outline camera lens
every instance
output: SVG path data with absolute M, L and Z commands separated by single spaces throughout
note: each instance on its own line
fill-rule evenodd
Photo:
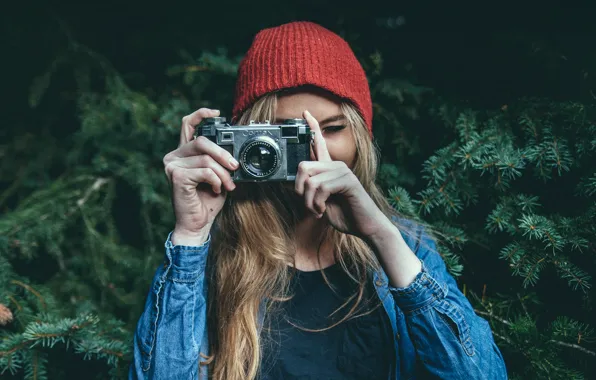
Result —
M 258 170 L 265 172 L 271 169 L 273 165 L 274 161 L 274 154 L 268 147 L 262 146 L 253 146 L 247 153 L 247 159 L 249 164 Z
M 279 164 L 278 150 L 275 145 L 268 141 L 257 139 L 246 143 L 241 150 L 240 157 L 240 162 L 242 167 L 247 174 L 255 178 L 263 178 L 272 175 L 277 171 Z

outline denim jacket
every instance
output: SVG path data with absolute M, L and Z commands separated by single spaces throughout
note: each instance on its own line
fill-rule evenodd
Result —
M 447 272 L 445 263 L 437 252 L 434 241 L 421 227 L 416 227 L 417 240 L 402 232 L 405 241 L 422 263 L 422 269 L 411 284 L 403 288 L 396 288 L 389 285 L 387 275 L 382 271 L 374 274 L 374 285 L 390 321 L 395 345 L 395 357 L 388 379 L 420 379 L 427 378 L 450 379 L 507 379 L 506 367 L 502 355 L 494 341 L 489 323 L 474 313 L 472 306 L 458 288 L 455 279 Z M 184 246 L 171 244 L 171 231 L 166 240 L 164 262 L 155 273 L 144 310 L 138 322 L 134 337 L 134 358 L 129 371 L 129 379 L 207 379 L 207 366 L 202 366 L 198 374 L 199 353 L 209 354 L 206 314 L 208 287 L 206 274 L 207 258 L 212 236 L 201 246 Z M 261 325 L 264 317 L 264 306 L 258 316 Z

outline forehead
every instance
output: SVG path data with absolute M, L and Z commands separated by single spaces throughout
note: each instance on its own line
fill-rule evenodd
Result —
M 321 120 L 331 116 L 341 114 L 341 102 L 339 98 L 323 90 L 308 89 L 304 89 L 280 95 L 277 102 L 276 115 L 276 119 L 297 118 L 302 118 L 302 112 L 307 109 L 316 119 Z

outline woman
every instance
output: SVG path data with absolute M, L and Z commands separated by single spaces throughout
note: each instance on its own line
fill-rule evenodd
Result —
M 203 108 L 183 118 L 179 147 L 164 157 L 165 172 L 172 184 L 176 225 L 165 242 L 165 262 L 157 271 L 135 335 L 134 362 L 130 370 L 130 378 L 148 378 L 281 379 L 411 379 L 428 377 L 446 379 L 503 379 L 507 377 L 503 359 L 493 339 L 489 323 L 478 317 L 447 271 L 431 237 L 423 228 L 393 213 L 375 182 L 377 153 L 372 142 L 372 104 L 366 75 L 346 42 L 331 31 L 310 22 L 294 22 L 259 32 L 240 66 L 233 115 L 234 124 L 245 125 L 251 120 L 280 121 L 289 118 L 304 118 L 315 133 L 310 160 L 301 162 L 295 182 L 233 183 L 229 172 L 239 168 L 230 154 L 205 138 L 191 139 L 194 129 L 204 118 L 219 116 L 219 111 Z

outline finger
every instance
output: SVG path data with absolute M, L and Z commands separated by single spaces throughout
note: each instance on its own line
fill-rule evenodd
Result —
M 309 126 L 312 131 L 314 131 L 314 145 L 313 149 L 315 154 L 318 161 L 332 161 L 327 148 L 326 143 L 317 120 L 311 115 L 309 111 L 305 110 L 303 113 L 304 118 L 306 119 Z
M 319 174 L 315 176 L 308 178 L 305 184 L 304 200 L 306 208 L 313 212 L 316 216 L 322 213 L 321 208 L 324 208 L 325 202 L 331 193 L 328 192 L 328 183 L 346 175 L 343 171 L 335 170 L 337 171 L 331 171 Z M 323 194 L 319 196 L 319 209 L 315 208 L 314 203 L 315 195 L 322 190 L 323 188 Z M 328 193 L 326 197 L 323 196 Z
M 319 213 L 317 216 L 319 218 L 325 213 L 326 209 L 326 203 L 330 196 L 334 194 L 340 193 L 346 189 L 350 186 L 350 177 L 347 175 L 343 175 L 333 179 L 329 180 L 321 184 L 318 188 L 314 196 L 313 203 L 313 209 Z
M 220 194 L 222 183 L 220 179 L 211 168 L 190 168 L 177 167 L 172 170 L 172 182 L 174 191 L 185 192 L 190 190 L 195 191 L 197 186 L 202 183 L 207 183 L 211 185 L 212 189 L 216 194 Z
M 298 166 L 298 171 L 295 180 L 295 190 L 298 194 L 302 195 L 304 191 L 304 181 L 310 177 L 319 174 L 323 172 L 341 169 L 347 165 L 342 161 L 321 162 L 319 161 L 301 161 Z
M 220 111 L 207 108 L 201 108 L 189 115 L 182 117 L 182 123 L 180 137 L 179 147 L 191 141 L 194 133 L 195 127 L 197 125 L 205 118 L 212 117 L 216 117 L 220 115 Z
M 171 160 L 184 157 L 206 154 L 210 156 L 221 165 L 231 170 L 236 170 L 238 167 L 238 163 L 229 152 L 219 146 L 215 143 L 203 136 L 201 136 L 183 145 L 171 153 L 173 155 L 167 158 Z
M 164 169 L 167 176 L 170 181 L 172 172 L 176 167 L 186 168 L 190 169 L 195 168 L 210 168 L 217 175 L 227 191 L 231 191 L 235 189 L 236 186 L 233 181 L 229 172 L 212 158 L 208 155 L 202 155 L 198 156 L 194 156 L 179 158 L 167 164 Z

